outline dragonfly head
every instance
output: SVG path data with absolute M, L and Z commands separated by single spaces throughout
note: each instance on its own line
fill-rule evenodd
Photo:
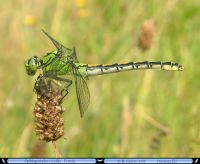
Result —
M 30 58 L 25 61 L 25 63 L 24 63 L 27 74 L 31 76 L 35 75 L 35 73 L 36 73 L 38 68 L 40 65 L 40 61 L 38 57 L 34 56 Z

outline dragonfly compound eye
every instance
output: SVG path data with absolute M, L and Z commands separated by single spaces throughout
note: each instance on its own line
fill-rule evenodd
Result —
M 24 64 L 25 64 L 25 67 L 27 74 L 32 76 L 35 75 L 35 74 L 37 70 L 37 60 L 33 57 L 31 58 L 27 60 L 26 60 Z

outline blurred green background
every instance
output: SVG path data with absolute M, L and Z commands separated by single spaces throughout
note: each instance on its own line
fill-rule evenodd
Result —
M 33 55 L 41 57 L 55 48 L 50 41 L 40 30 L 43 29 L 69 48 L 76 47 L 78 57 L 81 62 L 90 64 L 111 63 L 121 63 L 133 61 L 171 61 L 181 63 L 184 67 L 184 72 L 150 71 L 134 71 L 95 77 L 90 78 L 88 82 L 91 96 L 90 105 L 82 120 L 79 113 L 73 85 L 63 105 L 66 109 L 65 116 L 65 136 L 57 141 L 61 157 L 168 157 L 199 156 L 200 144 L 200 110 L 200 85 L 199 81 L 200 73 L 199 63 L 200 59 L 200 0 L 191 1 L 185 0 L 167 0 L 163 1 L 157 0 L 134 0 L 130 1 L 120 0 L 95 0 L 45 1 L 35 0 L 30 1 L 20 0 L 6 1 L 0 0 L 0 109 L 0 155 L 8 157 L 27 157 L 36 156 L 54 157 L 53 147 L 51 143 L 40 143 L 35 133 L 33 110 L 36 97 L 33 91 L 33 87 L 36 77 L 29 77 L 24 70 L 24 60 Z M 153 41 L 149 50 L 143 51 L 138 45 L 142 24 L 147 20 L 153 21 L 155 27 Z

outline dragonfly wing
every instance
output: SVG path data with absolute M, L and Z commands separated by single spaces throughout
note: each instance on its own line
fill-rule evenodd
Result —
M 72 66 L 75 82 L 76 92 L 79 108 L 81 117 L 83 117 L 83 116 L 89 105 L 90 101 L 90 95 L 88 87 L 86 82 L 84 78 L 80 73 L 78 69 L 74 66 Z
M 73 62 L 78 63 L 79 63 L 76 53 L 75 48 L 73 48 L 71 55 L 71 56 L 73 60 Z
M 57 41 L 46 32 L 43 30 L 42 30 L 45 35 L 50 39 L 57 49 L 57 54 L 51 59 L 49 64 L 47 65 L 50 65 L 48 69 L 49 70 L 55 72 L 53 73 L 58 72 L 65 66 L 61 63 L 64 62 L 65 64 L 68 60 L 68 56 L 71 56 L 73 54 L 73 50 L 68 48 L 67 48 Z M 61 62 L 59 61 L 63 61 Z
M 58 50 L 56 57 L 52 59 L 50 64 L 52 65 L 50 66 L 49 70 L 54 70 L 55 72 L 60 71 L 56 69 L 59 69 L 58 66 L 59 65 L 61 64 L 60 61 L 64 61 L 62 62 L 67 63 L 68 61 L 68 57 L 72 58 L 72 61 L 76 63 L 80 63 L 79 62 L 77 58 L 75 48 L 71 49 L 67 48 L 57 41 L 47 33 L 43 30 L 42 30 L 45 35 L 50 39 L 57 49 L 57 52 Z M 62 65 L 61 68 L 63 68 Z
M 72 52 L 72 50 L 68 48 L 67 48 L 57 41 L 46 32 L 43 30 L 42 30 L 45 35 L 50 39 L 57 49 L 58 51 L 58 56 L 60 57 L 64 55 L 70 55 Z
M 90 95 L 88 87 L 85 80 L 78 70 L 74 64 L 72 64 L 71 67 L 72 70 L 74 75 L 76 89 L 76 93 L 81 117 L 83 117 L 84 113 L 88 107 L 90 99 Z M 56 57 L 52 59 L 52 60 L 49 71 L 50 70 L 54 72 L 56 72 L 60 71 L 56 68 L 58 68 L 58 63 L 59 65 L 61 60 L 67 64 L 68 60 L 68 57 L 72 58 L 72 61 L 78 63 L 78 61 L 74 47 L 73 50 L 67 48 L 53 38 L 47 33 L 43 30 L 41 31 L 43 31 L 45 35 L 47 35 L 52 42 L 54 44 L 58 51 Z

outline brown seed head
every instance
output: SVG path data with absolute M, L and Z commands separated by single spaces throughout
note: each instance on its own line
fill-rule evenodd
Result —
M 43 84 L 42 90 L 37 90 L 37 100 L 35 104 L 34 111 L 35 121 L 36 129 L 36 133 L 39 137 L 40 140 L 44 140 L 48 142 L 50 141 L 54 141 L 58 139 L 63 136 L 64 132 L 64 121 L 62 117 L 63 109 L 62 111 L 61 101 L 62 95 L 57 91 L 48 88 Z
M 155 26 L 153 21 L 151 20 L 147 20 L 143 22 L 140 33 L 139 40 L 139 47 L 143 50 L 148 50 L 151 46 L 154 38 L 155 32 Z

